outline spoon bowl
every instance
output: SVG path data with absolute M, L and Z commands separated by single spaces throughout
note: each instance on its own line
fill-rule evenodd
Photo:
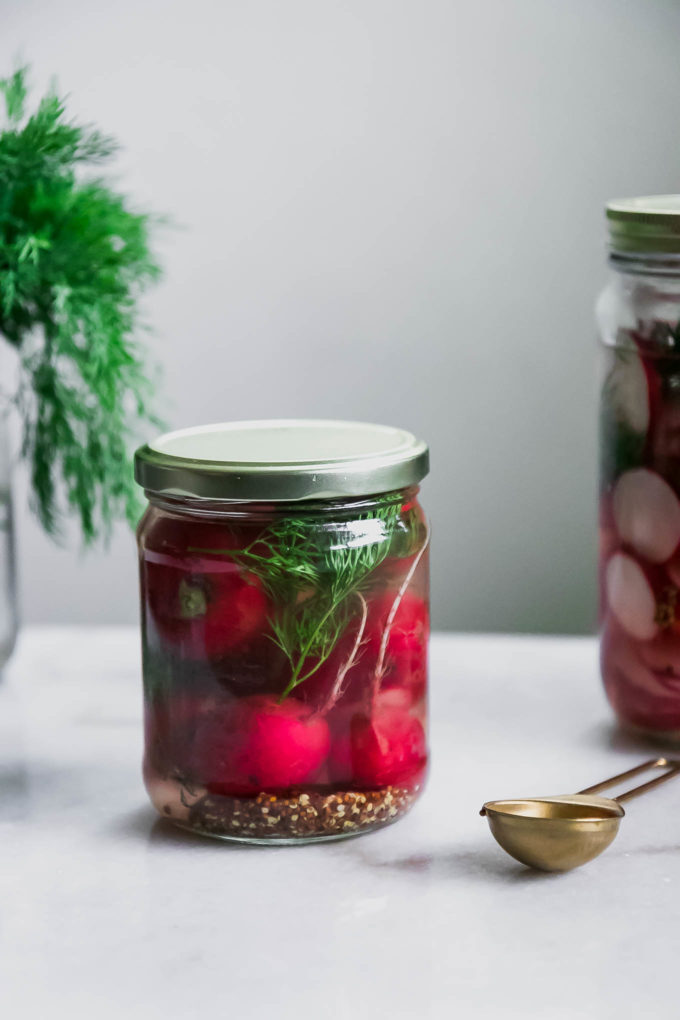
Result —
M 605 850 L 616 837 L 624 810 L 616 801 L 597 796 L 576 794 L 537 798 L 498 800 L 485 803 L 481 813 L 487 817 L 492 834 L 501 847 L 516 860 L 530 867 L 545 871 L 567 871 L 587 863 Z
M 680 760 L 657 758 L 643 763 L 620 774 L 572 795 L 562 795 L 538 798 L 497 800 L 485 803 L 479 814 L 487 817 L 492 834 L 503 849 L 518 861 L 530 867 L 545 871 L 567 871 L 586 863 L 601 854 L 616 837 L 624 811 L 620 803 L 641 795 L 680 774 Z M 664 770 L 660 775 L 611 799 L 596 795 L 603 790 L 650 770 Z

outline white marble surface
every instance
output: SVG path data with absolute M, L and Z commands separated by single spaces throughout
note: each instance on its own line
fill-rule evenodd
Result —
M 677 978 L 680 920 L 680 779 L 631 804 L 617 841 L 604 856 L 577 872 L 548 877 L 523 869 L 501 853 L 477 812 L 484 798 L 575 790 L 649 756 L 649 749 L 614 731 L 598 682 L 593 640 L 441 635 L 433 639 L 432 775 L 426 795 L 410 816 L 392 828 L 345 843 L 287 849 L 238 848 L 180 833 L 152 815 L 140 780 L 141 698 L 137 633 L 131 628 L 89 629 L 27 628 L 0 687 L 0 1001 L 4 1017 L 190 1018 L 205 1015 L 250 1018 L 539 1018 L 676 1016 L 680 999 Z

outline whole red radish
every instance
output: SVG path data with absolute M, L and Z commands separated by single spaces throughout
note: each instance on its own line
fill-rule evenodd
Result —
M 352 737 L 354 728 L 361 730 L 367 719 L 365 699 L 361 703 L 351 704 L 341 704 L 328 716 L 332 737 L 332 747 L 330 759 L 331 773 L 335 781 L 351 783 L 354 777 L 352 751 L 353 744 Z M 393 687 L 379 692 L 376 699 L 374 713 L 377 718 L 382 719 L 392 712 L 407 714 L 414 712 L 411 689 L 402 687 Z
M 251 575 L 239 573 L 237 569 L 230 571 L 191 573 L 177 567 L 148 563 L 146 567 L 147 597 L 152 621 L 161 639 L 183 658 L 198 660 L 219 658 L 245 644 L 265 627 L 268 614 L 268 600 L 257 578 Z
M 392 710 L 408 712 L 413 711 L 414 703 L 412 695 L 414 690 L 410 687 L 404 687 L 396 686 L 394 687 L 387 687 L 378 694 L 376 703 L 378 712 L 382 711 L 386 712 Z
M 330 763 L 333 777 L 338 781 L 350 781 L 354 785 L 369 789 L 390 785 L 401 785 L 418 781 L 422 776 L 427 760 L 425 732 L 420 722 L 406 711 L 393 708 L 378 707 L 370 717 L 366 715 L 355 715 L 352 719 L 349 733 L 345 732 L 338 736 L 331 751 Z
M 408 591 L 402 597 L 391 623 L 386 641 L 385 633 L 397 593 L 389 591 L 374 601 L 369 614 L 369 633 L 367 645 L 367 657 L 379 666 L 384 644 L 381 682 L 383 687 L 400 686 L 411 688 L 413 701 L 417 700 L 424 694 L 427 672 L 427 643 L 429 632 L 429 614 L 427 601 Z
M 370 689 L 376 662 L 376 656 L 366 644 L 360 641 L 357 648 L 359 617 L 349 622 L 345 631 L 339 639 L 328 658 L 320 664 L 313 674 L 296 689 L 296 696 L 322 712 L 335 705 L 341 706 L 361 701 Z M 310 670 L 318 663 L 310 656 L 305 667 Z
M 211 792 L 236 795 L 252 795 L 264 790 L 280 790 L 293 787 L 312 777 L 327 757 L 330 744 L 328 724 L 308 706 L 290 697 L 280 703 L 270 696 L 258 695 L 232 703 L 224 713 L 214 713 L 200 730 L 197 765 L 200 779 Z
M 268 612 L 268 601 L 257 578 L 243 571 L 228 553 L 241 549 L 245 540 L 230 528 L 200 521 L 186 521 L 169 518 L 160 521 L 151 531 L 144 553 L 143 576 L 152 621 L 162 640 L 184 659 L 216 659 L 243 645 L 264 627 Z
M 379 662 L 386 625 L 397 593 L 390 591 L 370 600 L 365 628 L 359 636 L 360 618 L 359 613 L 351 620 L 329 657 L 299 688 L 299 698 L 319 708 L 327 705 L 329 697 L 340 705 L 361 704 L 371 692 Z M 380 683 L 382 687 L 402 687 L 409 691 L 409 703 L 413 704 L 423 696 L 426 684 L 427 666 L 428 607 L 426 601 L 408 592 L 403 596 L 391 625 L 383 657 Z M 340 682 L 337 698 L 332 697 L 338 678 Z M 314 662 L 310 659 L 307 667 L 312 669 Z M 355 647 L 359 637 L 359 647 Z

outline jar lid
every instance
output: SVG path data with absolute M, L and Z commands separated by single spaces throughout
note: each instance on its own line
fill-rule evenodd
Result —
M 427 445 L 405 430 L 373 424 L 327 420 L 262 420 L 198 426 L 168 433 L 137 450 L 135 457 L 135 479 L 147 491 L 172 496 L 216 500 L 245 501 L 283 501 L 338 498 L 384 493 L 417 483 L 429 472 L 429 453 Z
M 615 200 L 608 203 L 606 207 L 606 214 L 608 221 L 611 248 L 613 252 L 655 254 L 680 253 L 680 195 L 663 195 Z

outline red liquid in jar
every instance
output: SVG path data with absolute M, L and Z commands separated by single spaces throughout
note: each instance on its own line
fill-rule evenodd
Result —
M 144 766 L 145 783 L 159 812 L 179 823 L 215 835 L 258 840 L 336 837 L 355 834 L 394 820 L 409 809 L 423 786 L 427 766 L 426 690 L 429 617 L 427 594 L 426 526 L 417 502 L 406 509 L 416 539 L 394 544 L 345 591 L 343 572 L 354 554 L 320 560 L 307 584 L 304 554 L 297 558 L 291 543 L 306 540 L 306 532 L 270 526 L 266 520 L 222 522 L 149 511 L 140 536 L 144 645 L 146 752 Z M 363 521 L 348 521 L 328 547 L 353 549 L 353 535 L 370 547 L 371 535 Z M 300 570 L 299 582 L 291 583 L 291 569 Z
M 628 725 L 659 735 L 680 737 L 680 499 L 680 358 L 660 355 L 656 345 L 662 324 L 656 323 L 652 330 L 629 333 L 630 350 L 616 351 L 603 391 L 602 482 L 600 501 L 600 576 L 601 669 L 606 693 L 618 717 Z

